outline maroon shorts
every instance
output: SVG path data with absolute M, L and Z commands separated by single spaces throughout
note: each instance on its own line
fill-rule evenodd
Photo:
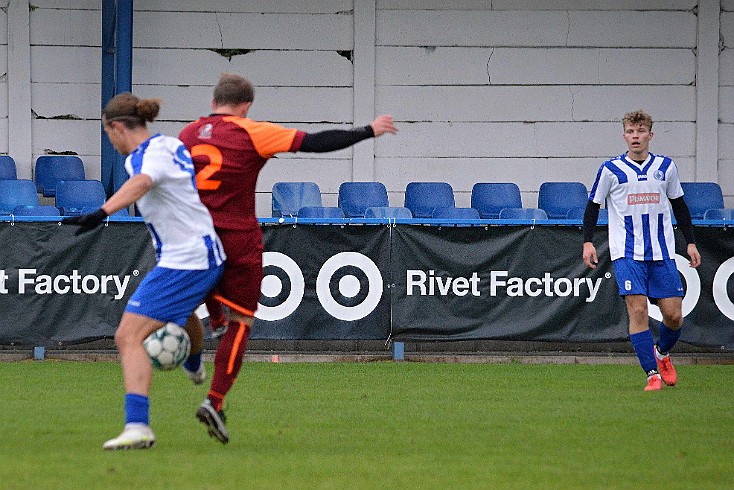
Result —
M 261 283 L 263 274 L 262 265 L 263 244 L 261 231 L 259 227 L 249 230 L 233 230 L 215 229 L 222 243 L 227 258 L 222 277 L 212 296 L 223 304 L 247 316 L 254 316 L 261 295 Z

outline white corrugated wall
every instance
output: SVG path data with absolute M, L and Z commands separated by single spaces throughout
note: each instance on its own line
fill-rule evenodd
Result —
M 222 71 L 247 75 L 258 87 L 251 116 L 310 131 L 368 123 L 376 113 L 393 113 L 401 132 L 328 155 L 287 155 L 272 161 L 263 172 L 258 185 L 258 215 L 270 215 L 270 187 L 278 180 L 315 180 L 322 187 L 327 205 L 335 205 L 339 183 L 351 180 L 379 180 L 387 185 L 392 205 L 402 205 L 404 185 L 413 180 L 441 180 L 453 184 L 459 206 L 468 206 L 472 184 L 481 181 L 514 181 L 522 188 L 525 206 L 536 206 L 539 183 L 552 180 L 578 180 L 590 186 L 600 162 L 625 150 L 619 119 L 624 112 L 642 107 L 655 118 L 653 151 L 671 156 L 679 163 L 683 180 L 717 180 L 724 190 L 727 206 L 734 208 L 734 0 L 661 0 L 644 2 L 591 0 L 329 0 L 309 2 L 255 1 L 135 0 L 133 90 L 142 97 L 162 97 L 166 102 L 154 130 L 176 135 L 184 123 L 208 112 L 211 87 Z M 30 178 L 34 159 L 45 152 L 75 151 L 84 159 L 89 178 L 100 178 L 100 136 L 101 2 L 89 0 L 0 1 L 0 124 L 0 151 L 18 159 L 19 177 Z

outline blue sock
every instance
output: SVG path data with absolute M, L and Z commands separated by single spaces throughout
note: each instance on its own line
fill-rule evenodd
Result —
M 131 393 L 125 393 L 125 404 L 126 424 L 131 423 L 142 423 L 148 425 L 149 423 L 149 398 L 143 395 Z
M 634 334 L 630 334 L 630 338 L 642 368 L 647 373 L 657 370 L 657 364 L 654 355 L 654 342 L 652 334 L 649 330 L 648 330 Z
M 202 351 L 197 352 L 199 353 L 195 353 L 190 354 L 187 360 L 185 361 L 184 366 L 188 371 L 195 372 L 199 369 L 201 365 L 201 361 Z
M 679 338 L 681 333 L 682 329 L 674 330 L 667 327 L 661 322 L 660 327 L 658 347 L 660 352 L 664 354 L 669 352 L 675 344 Z

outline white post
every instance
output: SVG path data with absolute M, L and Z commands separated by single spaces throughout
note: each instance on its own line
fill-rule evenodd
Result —
M 29 0 L 11 0 L 8 6 L 7 14 L 8 32 L 8 59 L 7 64 L 8 92 L 8 153 L 16 162 L 18 178 L 29 180 L 32 176 L 32 150 L 31 93 L 30 45 L 30 27 Z
M 696 71 L 696 162 L 695 181 L 705 181 L 718 182 L 718 130 L 719 108 L 719 58 L 720 4 L 719 0 L 699 0 L 698 6 L 697 64 Z
M 371 122 L 375 116 L 375 84 L 376 4 L 375 0 L 354 0 L 354 4 L 353 89 L 353 115 L 355 127 L 365 125 Z M 359 143 L 353 147 L 352 181 L 374 181 L 374 138 Z

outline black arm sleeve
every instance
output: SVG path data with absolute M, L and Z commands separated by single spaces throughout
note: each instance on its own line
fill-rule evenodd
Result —
M 691 216 L 689 209 L 682 196 L 679 198 L 669 200 L 675 217 L 677 221 L 677 225 L 680 229 L 685 238 L 687 244 L 691 244 L 695 243 L 695 239 Z
M 585 209 L 583 221 L 583 230 L 584 242 L 593 242 L 593 237 L 597 224 L 599 214 L 600 206 L 601 205 L 589 200 Z
M 313 152 L 317 153 L 334 151 L 349 147 L 360 141 L 374 137 L 374 132 L 371 126 L 366 126 L 349 130 L 328 130 L 316 133 L 307 133 L 302 142 L 299 151 L 306 152 Z

